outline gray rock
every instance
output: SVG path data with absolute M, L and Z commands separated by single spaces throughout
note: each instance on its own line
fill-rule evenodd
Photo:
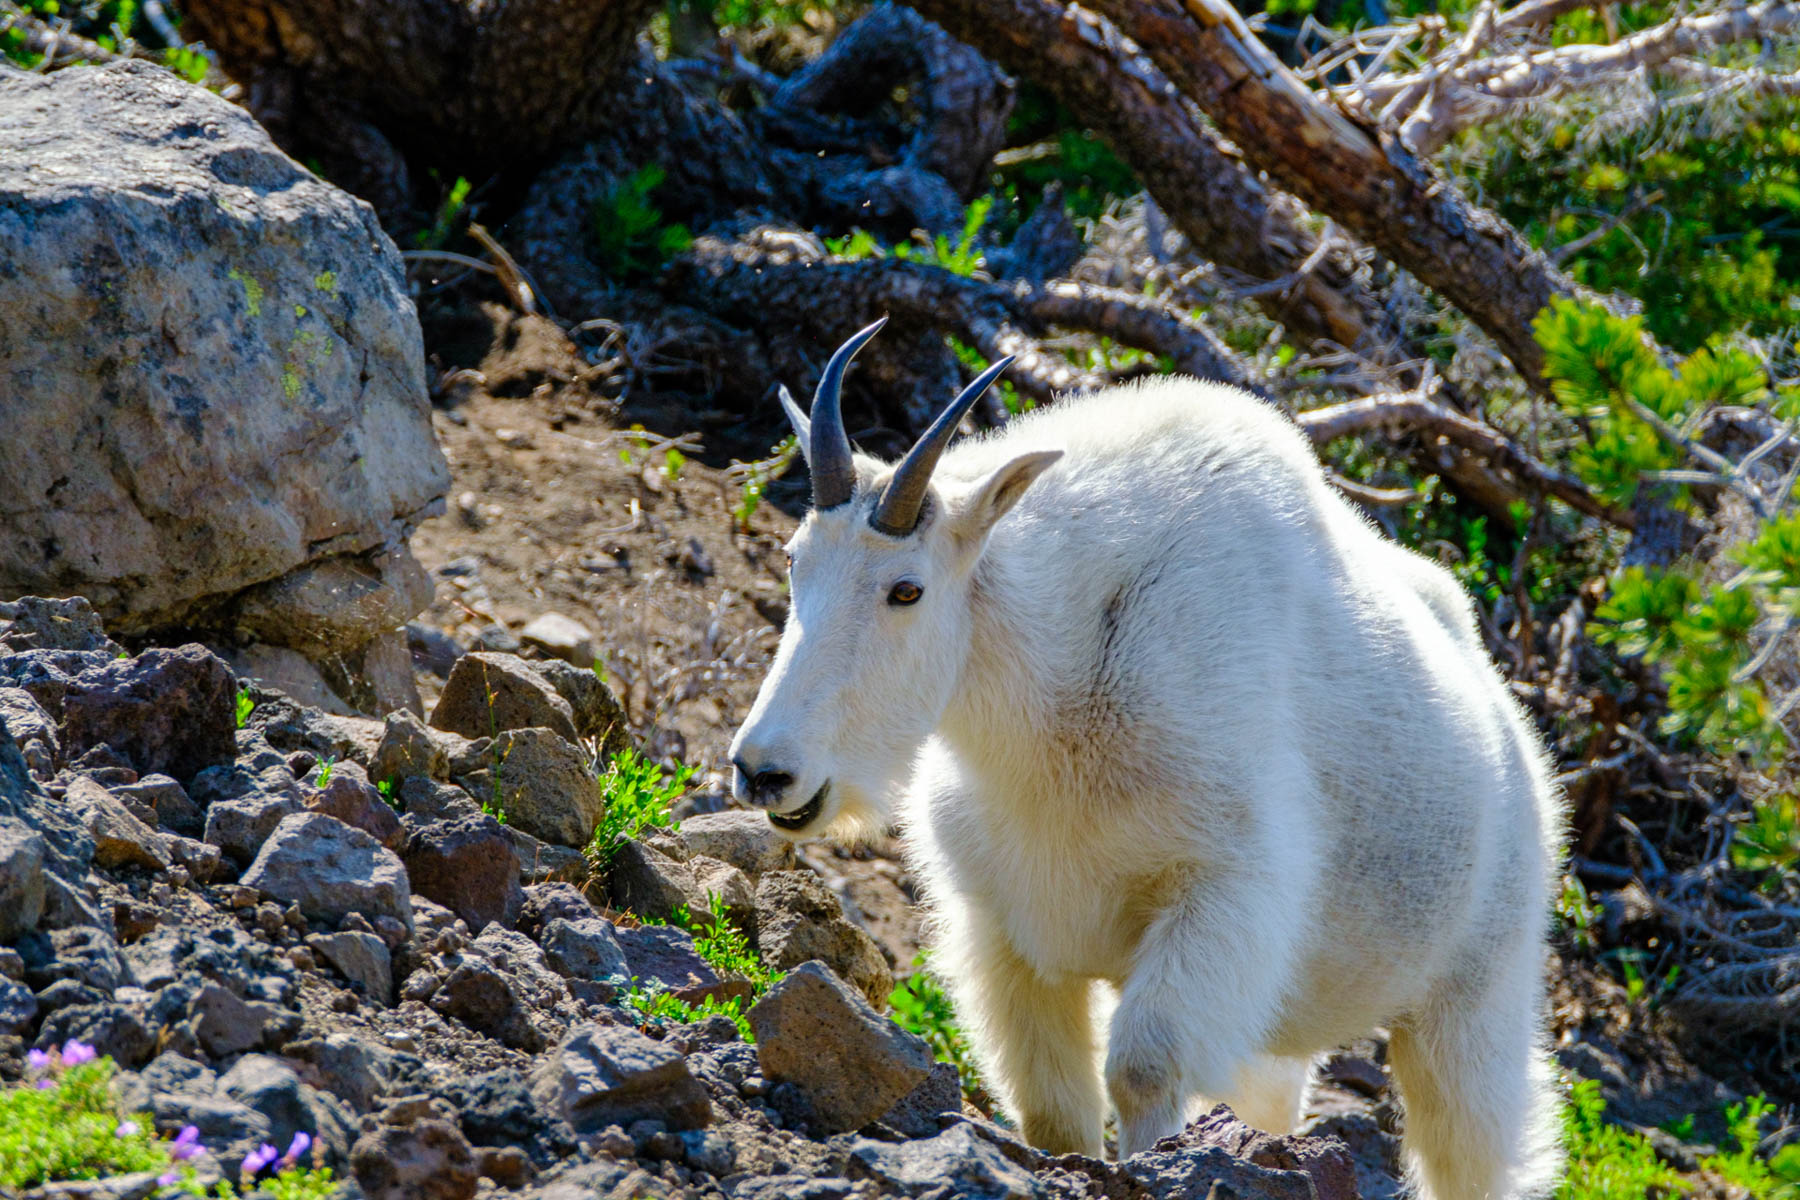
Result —
M 607 884 L 613 907 L 647 920 L 669 920 L 677 908 L 685 908 L 691 913 L 704 913 L 707 909 L 707 897 L 688 863 L 680 861 L 641 841 L 625 841 L 620 846 L 607 869 Z
M 615 935 L 626 957 L 629 976 L 651 989 L 668 990 L 681 994 L 697 995 L 717 987 L 721 981 L 716 972 L 694 949 L 692 937 L 684 930 L 666 924 L 631 928 L 615 928 Z
M 854 1192 L 858 1184 L 846 1178 L 829 1176 L 820 1178 L 791 1174 L 749 1175 L 737 1181 L 731 1192 L 732 1200 L 844 1200 Z
M 124 756 L 140 774 L 162 773 L 184 781 L 209 767 L 231 763 L 236 758 L 235 721 L 236 679 L 227 664 L 202 646 L 192 644 L 173 649 L 151 649 L 133 658 L 115 660 L 83 672 L 67 688 L 62 700 L 62 739 L 64 756 L 73 758 L 101 744 Z
M 94 863 L 103 868 L 135 867 L 150 871 L 159 871 L 167 868 L 171 860 L 166 838 L 137 819 L 110 791 L 86 777 L 76 776 L 68 781 L 63 803 L 77 816 L 95 842 Z
M 117 786 L 110 790 L 129 806 L 145 806 L 155 814 L 157 824 L 189 837 L 198 837 L 203 831 L 203 814 L 181 785 L 170 776 L 152 772 L 142 777 L 135 783 Z
M 282 818 L 240 881 L 286 903 L 296 903 L 309 918 L 335 923 L 354 911 L 371 920 L 386 914 L 411 929 L 410 886 L 403 861 L 366 834 L 324 814 L 304 813 Z
M 524 888 L 525 901 L 518 923 L 519 930 L 535 936 L 549 921 L 559 918 L 573 921 L 600 916 L 598 911 L 578 888 L 567 882 L 558 881 L 532 885 Z
M 961 1112 L 962 1100 L 960 1080 L 956 1068 L 949 1063 L 937 1062 L 932 1067 L 926 1079 L 898 1102 L 880 1118 L 881 1123 L 909 1137 L 931 1137 L 940 1130 L 939 1116 L 946 1113 L 957 1114 Z
M 466 742 L 456 735 L 429 728 L 413 713 L 403 709 L 391 713 L 386 717 L 381 738 L 370 765 L 370 777 L 378 781 L 390 781 L 397 787 L 415 777 L 443 780 L 448 778 L 449 763 L 453 753 L 459 754 L 466 750 Z
M 420 622 L 409 622 L 404 629 L 415 668 L 427 671 L 441 679 L 447 678 L 455 663 L 464 654 L 464 649 L 451 634 Z
M 221 853 L 241 866 L 253 861 L 282 820 L 305 813 L 304 803 L 296 797 L 280 793 L 255 792 L 232 799 L 215 802 L 207 807 L 203 836 L 204 842 L 218 847 Z
M 43 913 L 46 899 L 44 866 L 47 849 L 43 838 L 23 821 L 11 816 L 0 816 L 0 942 L 12 942 L 36 927 Z
M 358 985 L 366 996 L 383 1008 L 393 1002 L 393 979 L 391 953 L 385 943 L 376 934 L 354 931 L 344 931 L 330 934 L 311 935 L 307 939 L 307 946 L 352 983 Z
M 286 647 L 252 643 L 223 648 L 219 651 L 239 677 L 264 691 L 280 692 L 299 705 L 338 715 L 351 715 L 354 711 L 330 684 L 320 668 L 298 651 Z
M 312 1134 L 326 1164 L 340 1167 L 348 1162 L 353 1138 L 352 1123 L 336 1099 L 302 1082 L 297 1073 L 280 1060 L 260 1053 L 243 1056 L 217 1082 L 218 1093 L 265 1116 L 270 1123 L 271 1143 L 285 1149 L 298 1131 Z
M 532 1092 L 540 1106 L 568 1123 L 577 1133 L 592 1133 L 612 1124 L 624 1126 L 638 1120 L 655 1119 L 676 1130 L 696 1129 L 711 1123 L 711 1106 L 703 1086 L 691 1075 L 682 1054 L 627 1027 L 592 1025 L 578 1026 L 540 1062 L 531 1077 Z
M 413 890 L 449 908 L 477 934 L 495 921 L 508 927 L 516 920 L 523 903 L 518 856 L 503 827 L 491 817 L 480 812 L 453 820 L 413 826 L 405 843 L 404 860 Z
M 11 1036 L 22 1035 L 31 1027 L 38 1014 L 37 1002 L 30 988 L 10 978 L 0 978 L 0 1036 Z
M 546 727 L 503 730 L 491 743 L 482 768 L 470 771 L 459 780 L 468 792 L 487 801 L 494 796 L 509 823 L 544 841 L 574 847 L 586 846 L 604 814 L 604 802 L 581 748 Z
M 574 665 L 558 660 L 546 660 L 527 664 L 554 688 L 570 706 L 577 734 L 598 744 L 604 760 L 632 746 L 628 722 L 620 704 L 610 688 L 591 668 L 591 664 Z
M 24 981 L 41 991 L 60 979 L 74 979 L 110 997 L 127 976 L 126 967 L 114 938 L 106 929 L 94 925 L 56 928 L 20 938 L 17 944 L 25 968 Z
M 406 571 L 379 560 L 440 503 L 449 477 L 430 425 L 420 334 L 399 256 L 368 206 L 319 180 L 282 154 L 248 112 L 155 66 L 126 61 L 70 73 L 0 76 L 0 123 L 26 152 L 0 162 L 0 259 L 16 265 L 0 283 L 0 395 L 57 395 L 57 404 L 20 407 L 0 451 L 0 470 L 20 499 L 0 520 L 0 591 L 87 595 L 116 633 L 210 624 L 231 633 L 240 592 L 275 581 L 247 612 L 261 639 L 308 651 L 307 608 L 282 608 L 284 574 L 320 561 L 350 561 L 358 578 L 407 596 Z M 394 622 L 358 630 L 357 646 L 417 610 L 359 600 L 356 610 Z
M 466 817 L 482 815 L 480 805 L 461 788 L 445 783 L 440 783 L 423 776 L 413 776 L 400 785 L 399 794 L 407 818 L 414 818 L 423 823 L 457 820 Z
M 263 1043 L 265 1020 L 269 1014 L 265 1006 L 248 1002 L 222 985 L 208 982 L 189 1001 L 183 1032 L 211 1058 L 223 1058 L 255 1048 Z
M 1047 1188 L 1026 1168 L 1008 1159 L 995 1145 L 977 1135 L 971 1127 L 963 1123 L 924 1140 L 890 1143 L 858 1138 L 848 1152 L 848 1168 L 854 1176 L 875 1181 L 886 1191 L 915 1196 L 942 1189 L 952 1195 L 978 1200 L 1033 1200 L 1048 1194 Z M 1192 1196 L 1219 1195 L 1202 1188 Z M 1260 1194 L 1231 1192 L 1235 1195 Z
M 530 1018 L 529 1001 L 512 975 L 481 954 L 472 952 L 445 956 L 443 979 L 427 1001 L 432 1009 L 517 1049 L 533 1052 L 543 1048 L 544 1038 Z
M 425 1118 L 400 1127 L 382 1125 L 357 1139 L 350 1160 L 355 1179 L 367 1200 L 469 1200 L 476 1195 L 480 1177 L 473 1150 L 458 1128 L 447 1120 Z
M 1225 1106 L 1218 1106 L 1174 1136 L 1118 1164 L 1109 1164 L 1113 1172 L 1136 1191 L 1141 1190 L 1160 1200 L 1211 1194 L 1267 1197 L 1271 1200 L 1357 1200 L 1355 1172 L 1345 1148 L 1333 1139 L 1270 1135 L 1243 1125 Z
M 934 1061 L 924 1041 L 876 1013 L 865 1000 L 821 963 L 809 962 L 792 969 L 747 1014 L 757 1037 L 758 1056 L 764 1075 L 772 1081 L 793 1083 L 809 1102 L 821 1132 L 832 1133 L 854 1130 L 876 1119 L 925 1081 Z
M 457 662 L 432 713 L 430 725 L 472 739 L 496 736 L 503 731 L 533 728 L 548 729 L 570 743 L 578 738 L 572 707 L 543 676 L 524 660 L 510 654 L 478 652 L 464 655 Z
M 821 961 L 856 986 L 873 1005 L 884 1010 L 894 985 L 890 968 L 873 937 L 845 917 L 839 899 L 810 870 L 766 873 L 758 884 L 756 893 L 758 949 L 763 961 L 772 969 L 785 970 L 810 960 Z
M 696 915 L 711 912 L 715 900 L 721 904 L 729 920 L 754 941 L 758 933 L 758 914 L 755 888 L 746 874 L 731 863 L 696 853 L 684 864 L 691 874 L 697 891 L 703 899 L 701 908 L 689 910 Z
M 590 669 L 599 658 L 593 633 L 587 627 L 572 619 L 557 613 L 544 613 L 526 624 L 519 634 L 522 643 L 552 657 L 562 660 L 582 669 Z
M 502 828 L 513 846 L 520 865 L 520 879 L 530 884 L 557 882 L 580 883 L 592 874 L 584 852 L 573 847 L 543 842 L 510 823 Z
M 121 648 L 108 637 L 98 616 L 85 597 L 52 598 L 24 596 L 14 601 L 0 603 L 0 647 L 10 651 L 42 649 L 101 652 L 109 657 L 121 653 Z
M 693 854 L 705 856 L 729 863 L 753 879 L 769 872 L 795 869 L 796 860 L 793 843 L 778 835 L 762 813 L 733 810 L 687 818 L 682 821 L 679 836 Z
M 545 924 L 540 935 L 546 964 L 568 978 L 585 981 L 601 981 L 613 976 L 628 976 L 630 972 L 625 953 L 611 923 L 597 916 L 573 920 L 555 918 Z
M 42 1048 L 65 1043 L 72 1039 L 92 1045 L 101 1055 L 110 1056 L 121 1066 L 132 1067 L 147 1061 L 156 1050 L 157 1036 L 137 1011 L 125 1005 L 108 1001 L 74 1005 L 58 1009 L 44 1019 L 38 1030 L 36 1046 Z
M 325 813 L 369 834 L 386 847 L 399 852 L 406 839 L 398 815 L 370 782 L 363 768 L 355 762 L 339 762 L 334 764 L 327 781 L 322 788 L 313 783 L 315 790 L 304 799 L 308 810 Z
M 290 1043 L 283 1049 L 286 1057 L 310 1065 L 314 1077 L 324 1089 L 347 1103 L 357 1112 L 367 1112 L 391 1090 L 400 1067 L 400 1056 L 394 1051 L 368 1038 L 348 1033 L 335 1033 Z
M 18 744 L 32 774 L 43 781 L 53 777 L 61 757 L 61 748 L 54 718 L 42 707 L 31 693 L 22 688 L 0 687 L 0 723 Z

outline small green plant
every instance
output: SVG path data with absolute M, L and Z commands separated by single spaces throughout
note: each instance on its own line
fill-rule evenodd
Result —
M 1604 1118 L 1605 1103 L 1597 1080 L 1575 1080 L 1563 1118 L 1563 1135 L 1568 1158 L 1567 1173 L 1557 1192 L 1557 1200 L 1643 1200 L 1647 1196 L 1685 1193 L 1689 1188 L 1677 1172 L 1659 1160 L 1651 1143 L 1643 1136 L 1610 1124 Z
M 1571 874 L 1564 876 L 1562 889 L 1557 901 L 1556 910 L 1577 950 L 1588 952 L 1595 948 L 1594 926 L 1601 914 L 1601 908 L 1590 901 L 1586 888 L 1579 878 Z
M 668 447 L 665 452 L 663 471 L 666 478 L 673 482 L 679 479 L 682 468 L 686 461 L 685 456 L 677 449 L 673 447 Z
M 732 510 L 737 530 L 746 534 L 750 532 L 750 521 L 760 506 L 770 482 L 785 473 L 798 452 L 798 435 L 790 434 L 772 448 L 769 457 L 732 469 L 742 472 L 738 503 Z
M 1768 1159 L 1759 1158 L 1756 1154 L 1761 1141 L 1760 1126 L 1763 1118 L 1776 1108 L 1765 1096 L 1757 1095 L 1725 1108 L 1728 1136 L 1735 1147 L 1706 1157 L 1699 1164 L 1702 1170 L 1713 1173 L 1728 1184 L 1759 1200 L 1796 1200 L 1800 1195 L 1800 1144 L 1790 1144 Z
M 444 194 L 430 227 L 414 233 L 414 243 L 419 249 L 440 250 L 448 245 L 459 229 L 466 226 L 469 214 L 470 181 L 459 176 Z
M 724 1016 L 732 1020 L 744 1041 L 753 1043 L 755 1039 L 740 997 L 721 998 L 709 995 L 696 1002 L 682 1000 L 669 991 L 642 987 L 634 980 L 633 985 L 622 994 L 619 1003 L 635 1016 L 640 1024 L 662 1025 L 691 1023 L 715 1016 Z
M 109 1089 L 117 1068 L 110 1058 L 97 1056 L 87 1044 L 72 1040 L 60 1048 L 29 1052 L 30 1081 L 0 1091 L 0 1191 L 9 1194 L 55 1180 L 96 1179 L 122 1173 L 164 1170 L 170 1163 L 170 1155 L 154 1132 L 148 1114 L 129 1116 L 120 1113 Z
M 315 786 L 322 789 L 328 785 L 335 769 L 335 758 L 329 754 L 320 759 Z
M 236 728 L 243 729 L 248 719 L 255 709 L 255 703 L 248 685 L 242 685 L 236 693 L 234 703 Z
M 873 234 L 859 228 L 842 237 L 825 239 L 825 246 L 833 256 L 852 261 L 873 258 L 895 257 L 937 266 L 960 276 L 971 276 L 986 265 L 985 253 L 976 242 L 994 204 L 994 197 L 988 195 L 977 198 L 966 209 L 962 231 L 954 243 L 947 234 L 939 233 L 920 247 L 904 243 L 885 248 Z
M 395 793 L 395 783 L 393 779 L 380 780 L 376 785 L 377 790 L 383 801 L 391 807 L 398 809 L 400 805 Z
M 696 917 L 683 905 L 673 910 L 670 923 L 691 933 L 696 953 L 724 978 L 747 981 L 753 990 L 747 1002 L 743 997 L 706 997 L 698 1004 L 684 1001 L 665 991 L 646 989 L 635 982 L 622 1002 L 645 1023 L 684 1023 L 719 1014 L 731 1018 L 745 1041 L 754 1042 L 754 1034 L 747 1017 L 747 1009 L 783 976 L 765 966 L 751 946 L 747 935 L 731 920 L 722 896 L 716 892 L 708 894 L 708 907 L 704 916 Z
M 662 210 L 651 199 L 667 178 L 666 168 L 651 163 L 599 196 L 591 211 L 592 258 L 612 277 L 630 282 L 654 276 L 668 259 L 693 244 L 692 232 L 683 224 L 665 222 Z
M 674 830 L 680 826 L 671 814 L 671 807 L 686 791 L 696 769 L 683 763 L 670 772 L 628 747 L 614 756 L 597 782 L 605 802 L 605 814 L 585 852 L 595 872 L 605 872 L 625 841 L 637 838 L 645 829 L 658 828 Z
M 1800 797 L 1788 793 L 1771 796 L 1754 803 L 1750 821 L 1738 829 L 1731 845 L 1732 864 L 1741 870 L 1791 872 L 1800 866 Z
M 925 955 L 921 954 L 913 963 L 919 969 L 898 984 L 888 999 L 892 1018 L 898 1025 L 924 1038 L 938 1060 L 955 1066 L 964 1094 L 977 1092 L 979 1087 L 972 1051 L 965 1035 L 956 1023 L 952 1002 L 936 978 L 929 972 Z

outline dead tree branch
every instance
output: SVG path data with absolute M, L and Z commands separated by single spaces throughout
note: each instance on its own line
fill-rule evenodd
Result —
M 1555 48 L 1532 45 L 1518 52 L 1476 59 L 1475 52 L 1500 32 L 1496 23 L 1476 17 L 1456 50 L 1416 72 L 1380 77 L 1338 92 L 1339 100 L 1362 112 L 1404 113 L 1401 138 L 1415 153 L 1431 155 L 1462 129 L 1513 104 L 1608 85 L 1636 72 L 1655 70 L 1715 86 L 1728 80 L 1774 94 L 1784 90 L 1779 78 L 1757 72 L 1737 73 L 1684 58 L 1729 43 L 1788 35 L 1800 27 L 1800 4 L 1789 0 L 1764 0 L 1708 13 L 1688 13 L 1610 44 L 1573 44 Z
M 1227 0 L 1098 0 L 1096 6 L 1151 56 L 1177 88 L 1209 115 L 1255 167 L 1384 253 L 1468 314 L 1494 341 L 1532 386 L 1542 388 L 1543 355 L 1532 334 L 1531 321 L 1554 297 L 1575 294 L 1575 284 L 1502 219 L 1469 203 L 1449 180 L 1402 145 L 1394 131 L 1361 126 L 1299 80 L 1258 40 Z
M 1508 471 L 1522 487 L 1513 489 L 1515 500 L 1521 491 L 1547 494 L 1562 500 L 1575 510 L 1628 530 L 1636 524 L 1632 512 L 1614 508 L 1597 499 L 1575 478 L 1532 457 L 1522 446 L 1491 426 L 1439 404 L 1427 397 L 1416 394 L 1372 396 L 1301 413 L 1295 418 L 1315 444 L 1321 447 L 1338 437 L 1365 434 L 1379 430 L 1412 432 L 1436 438 L 1479 457 L 1486 465 Z
M 1258 303 L 1304 338 L 1373 352 L 1392 337 L 1380 305 L 1356 279 L 1356 262 L 1339 252 L 1314 262 L 1319 238 L 1301 225 L 1304 208 L 1291 197 L 1267 187 L 1240 153 L 1213 130 L 1141 49 L 1092 12 L 1061 0 L 906 0 L 914 8 L 1015 73 L 1040 83 L 1105 139 L 1135 171 L 1152 198 L 1204 257 L 1257 280 L 1288 280 L 1283 287 L 1258 296 Z

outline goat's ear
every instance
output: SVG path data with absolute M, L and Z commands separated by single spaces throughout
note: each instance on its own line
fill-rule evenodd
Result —
M 1063 456 L 1061 449 L 1026 453 L 1005 464 L 952 504 L 951 528 L 958 538 L 977 546 L 996 522 L 1012 508 L 1041 474 Z
M 800 408 L 785 385 L 778 385 L 780 403 L 797 435 L 800 451 L 810 467 L 810 419 Z

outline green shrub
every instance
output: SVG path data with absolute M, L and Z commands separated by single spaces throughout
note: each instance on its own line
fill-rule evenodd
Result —
M 585 852 L 594 871 L 604 873 L 625 841 L 639 837 L 644 830 L 659 828 L 674 831 L 680 827 L 671 812 L 672 805 L 685 793 L 696 769 L 684 764 L 669 772 L 629 747 L 614 756 L 597 782 L 606 806 L 604 816 Z
M 899 983 L 889 997 L 890 1014 L 896 1023 L 924 1039 L 938 1060 L 956 1067 L 965 1094 L 977 1091 L 979 1087 L 972 1051 L 965 1035 L 956 1023 L 952 1002 L 940 983 L 926 968 L 926 955 L 921 955 L 913 964 L 919 968 L 913 975 Z
M 590 222 L 592 258 L 607 274 L 620 281 L 637 282 L 653 276 L 670 257 L 685 250 L 692 242 L 692 234 L 684 224 L 665 222 L 662 210 L 650 199 L 667 179 L 667 169 L 651 163 L 602 194 L 593 205 Z
M 1707 583 L 1691 567 L 1629 568 L 1615 574 L 1591 632 L 1598 642 L 1661 669 L 1669 695 L 1662 730 L 1725 754 L 1739 749 L 1765 756 L 1786 741 L 1779 717 L 1756 674 L 1773 633 L 1758 633 L 1795 612 L 1800 596 L 1800 513 L 1763 521 L 1754 537 L 1726 552 L 1745 568 L 1725 583 Z M 1546 354 L 1545 374 L 1562 406 L 1581 423 L 1586 436 L 1570 453 L 1576 472 L 1599 494 L 1615 504 L 1630 504 L 1648 483 L 1679 509 L 1690 503 L 1680 476 L 1666 474 L 1692 468 L 1692 454 L 1682 445 L 1704 413 L 1718 405 L 1768 405 L 1781 414 L 1794 407 L 1795 397 L 1770 393 L 1761 364 L 1741 351 L 1717 346 L 1698 349 L 1672 370 L 1645 344 L 1643 319 L 1617 317 L 1599 306 L 1558 299 L 1536 319 L 1535 333 Z

